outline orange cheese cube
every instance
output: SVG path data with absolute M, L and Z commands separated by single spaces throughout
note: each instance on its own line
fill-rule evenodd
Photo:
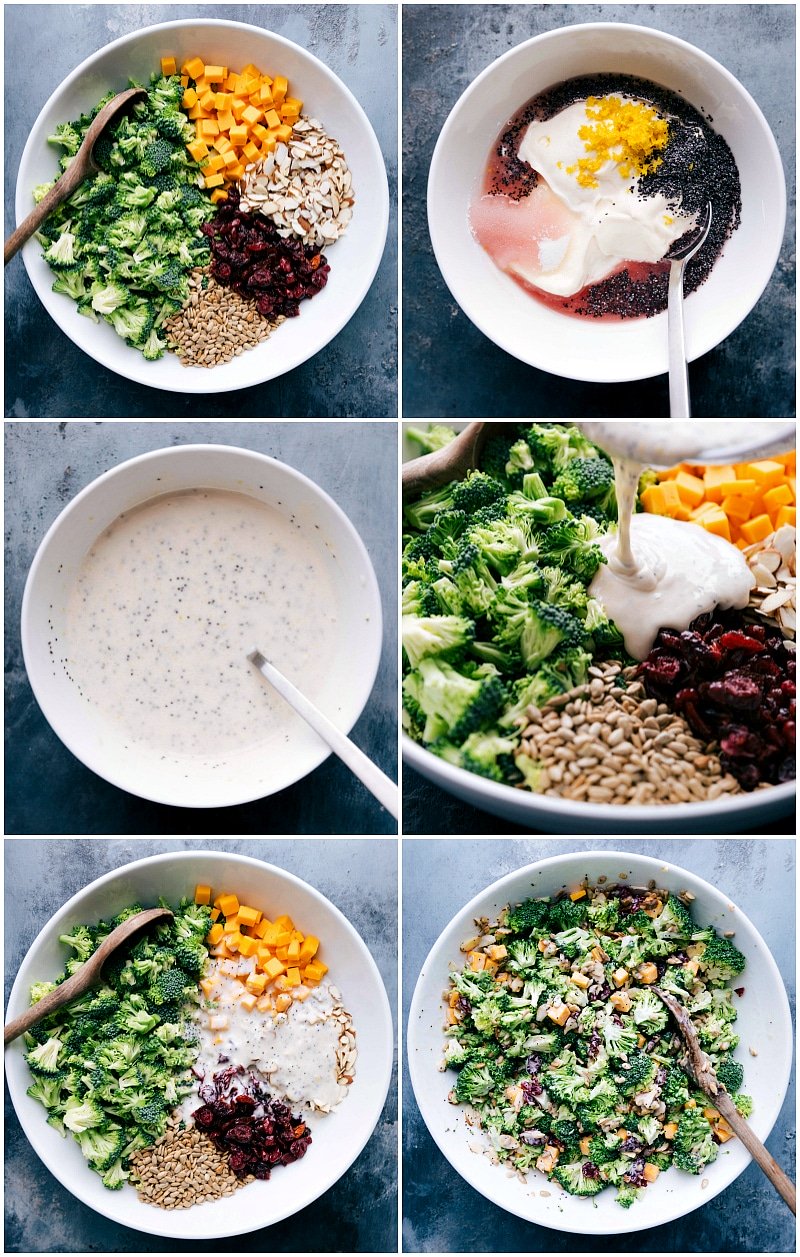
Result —
M 224 155 L 227 152 L 232 150 L 232 146 L 227 136 L 221 134 L 212 140 L 212 146 L 220 155 Z
M 242 146 L 247 142 L 249 133 L 247 127 L 234 123 L 229 130 L 229 138 L 232 144 Z
M 287 984 L 290 987 L 298 987 L 301 983 L 301 979 L 299 969 L 294 966 L 288 968 L 286 976 Z
M 770 514 L 776 513 L 780 506 L 785 505 L 791 505 L 793 501 L 792 491 L 789 485 L 784 482 L 764 492 L 763 497 L 764 506 Z
M 742 524 L 741 529 L 742 536 L 751 544 L 758 541 L 764 540 L 774 529 L 768 514 L 761 514 Z
M 183 75 L 183 73 L 180 77 L 180 83 L 183 88 L 187 88 L 189 85 L 189 79 L 188 75 Z
M 286 950 L 287 952 L 287 959 L 291 962 L 295 962 L 299 961 L 300 953 L 300 943 L 295 939 L 293 939 Z
M 723 510 L 705 513 L 698 521 L 706 530 L 716 535 L 723 537 L 726 541 L 731 541 L 730 532 L 730 527 L 728 519 Z
M 195 889 L 194 902 L 198 905 L 204 906 L 210 904 L 211 900 L 211 887 L 203 884 L 198 884 Z
M 310 979 L 314 981 L 320 981 L 328 971 L 328 967 L 321 962 L 315 959 L 308 963 L 305 968 L 303 976 L 305 980 Z
M 273 135 L 269 135 L 262 141 L 261 150 L 262 154 L 265 156 L 274 151 L 277 145 L 277 138 Z
M 234 98 L 230 106 L 230 110 L 237 122 L 241 121 L 244 110 L 247 106 L 247 102 L 244 99 Z
M 750 517 L 751 509 L 751 502 L 749 498 L 733 495 L 723 498 L 721 507 L 724 512 L 731 520 L 744 521 Z
M 235 894 L 221 894 L 215 902 L 215 906 L 218 906 L 226 918 L 236 916 L 239 910 L 239 900 Z
M 187 87 L 183 92 L 182 101 L 182 107 L 187 110 L 198 103 L 198 97 L 195 89 Z
M 303 105 L 303 101 L 299 99 L 287 96 L 284 101 L 282 108 L 288 110 L 295 112 L 299 115 L 302 110 Z
M 648 486 L 641 495 L 641 501 L 646 510 L 653 513 L 668 515 L 681 504 L 680 494 L 674 480 Z
M 251 136 L 261 140 L 265 139 L 269 133 L 267 128 L 260 123 L 256 123 L 251 129 Z
M 222 169 L 224 165 L 223 157 L 216 151 L 212 156 L 210 156 L 205 166 L 206 171 L 216 172 Z
M 233 95 L 231 93 L 221 92 L 215 92 L 215 105 L 218 110 L 224 111 L 229 108 L 233 99 Z
M 281 124 L 281 118 L 274 108 L 266 111 L 265 116 L 265 121 L 268 127 L 275 128 L 279 127 Z
M 292 940 L 290 931 L 284 927 L 279 929 L 274 946 L 280 948 L 287 947 Z
M 293 128 L 287 124 L 282 124 L 276 130 L 277 139 L 287 144 L 291 137 Z
M 283 76 L 279 75 L 274 78 L 272 86 L 273 101 L 277 104 L 282 104 L 286 97 L 288 90 L 288 80 Z
M 216 120 L 206 118 L 200 121 L 200 132 L 203 137 L 215 136 L 219 134 L 219 127 Z
M 187 149 L 195 161 L 200 162 L 208 155 L 208 147 L 203 140 L 196 140 L 187 145 Z
M 260 910 L 248 906 L 240 905 L 238 912 L 239 922 L 248 926 L 254 926 L 261 920 L 262 914 Z
M 182 67 L 182 73 L 188 74 L 190 78 L 196 80 L 204 75 L 205 66 L 203 62 L 199 57 L 195 57 L 185 63 Z
M 682 470 L 677 473 L 674 481 L 681 499 L 686 504 L 691 507 L 695 507 L 702 501 L 705 494 L 705 487 L 702 479 Z
M 224 941 L 231 952 L 239 952 L 241 943 L 245 941 L 240 933 L 238 932 L 226 936 Z M 210 178 L 217 179 L 222 183 L 222 176 L 210 176 Z M 205 185 L 208 186 L 208 180 Z
M 216 106 L 216 100 L 215 93 L 208 88 L 199 98 L 199 102 L 202 108 L 210 112 L 214 110 Z
M 223 937 L 223 929 L 222 924 L 213 924 L 206 937 L 206 941 L 210 944 L 213 945 L 219 942 Z
M 273 95 L 269 84 L 265 83 L 262 83 L 257 94 L 258 101 L 261 105 L 269 107 L 273 104 Z
M 278 938 L 283 931 L 277 922 L 268 925 L 266 930 L 262 937 L 263 942 L 268 946 L 273 947 L 277 945 Z
M 199 986 L 207 998 L 210 997 L 215 985 L 215 979 L 211 978 L 204 978 L 199 982 Z
M 227 168 L 231 167 L 238 164 L 238 159 L 234 148 L 230 148 L 224 153 L 223 157 L 227 174 Z
M 796 524 L 796 507 L 787 505 L 780 508 L 775 517 L 775 526 L 776 530 L 785 524 L 789 524 L 794 527 Z
M 248 105 L 243 110 L 240 117 L 251 127 L 262 120 L 262 111 L 252 105 Z
M 226 110 L 218 113 L 217 120 L 221 131 L 229 131 L 231 127 L 235 125 L 236 121 L 232 113 Z
M 240 163 L 235 166 L 227 168 L 227 175 L 229 179 L 236 180 L 241 179 L 245 173 L 245 166 Z
M 215 65 L 206 65 L 204 68 L 205 77 L 212 82 L 221 82 L 227 77 L 228 71 L 226 67 Z
M 239 945 L 239 954 L 247 958 L 255 955 L 258 948 L 257 940 L 242 935 Z
M 267 975 L 263 973 L 259 974 L 252 974 L 248 976 L 245 983 L 246 989 L 252 993 L 258 996 L 262 995 L 267 984 Z
M 272 923 L 267 919 L 262 917 L 253 927 L 253 934 L 263 940 L 265 933 Z
M 737 479 L 733 466 L 728 465 L 723 467 L 711 466 L 706 468 L 703 478 L 705 487 L 705 495 L 708 500 L 719 503 L 723 495 L 722 486 Z
M 305 966 L 310 960 L 314 958 L 319 947 L 319 939 L 312 935 L 308 935 L 301 945 L 299 957 L 301 966 Z
M 190 120 L 195 121 L 202 119 L 206 115 L 198 101 L 190 110 L 187 115 Z
M 217 922 L 221 914 L 219 908 L 213 908 L 211 912 L 212 922 Z
M 242 995 L 239 1002 L 246 1011 L 251 1012 L 256 1007 L 257 999 L 256 995 L 248 992 L 248 993 Z
M 286 962 L 288 959 L 288 945 L 286 946 L 278 947 L 275 952 L 275 955 L 282 961 Z
M 210 954 L 217 958 L 221 958 L 230 959 L 234 953 L 229 949 L 224 939 L 210 949 Z
M 784 469 L 781 463 L 771 460 L 761 460 L 748 464 L 748 474 L 757 481 L 762 491 L 770 488 L 780 483 L 784 477 Z
M 274 980 L 285 972 L 285 967 L 283 963 L 275 957 L 271 957 L 264 966 L 264 972 L 267 976 L 269 980 Z

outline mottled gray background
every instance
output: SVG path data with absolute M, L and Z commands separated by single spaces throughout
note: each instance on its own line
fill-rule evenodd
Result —
M 789 207 L 784 247 L 774 276 L 754 310 L 729 338 L 690 367 L 694 414 L 706 416 L 793 416 L 795 412 L 794 341 L 795 5 L 646 4 L 515 5 L 404 5 L 403 35 L 403 411 L 406 417 L 634 417 L 668 415 L 667 376 L 635 383 L 601 385 L 563 379 L 525 365 L 490 342 L 459 309 L 442 279 L 431 249 L 425 204 L 428 170 L 435 142 L 450 109 L 478 73 L 510 48 L 545 30 L 592 21 L 624 22 L 653 27 L 686 39 L 717 59 L 740 80 L 757 101 L 776 137 L 787 175 Z
M 144 1234 L 107 1220 L 73 1197 L 41 1164 L 21 1130 L 7 1093 L 5 1104 L 6 1160 L 5 1164 L 6 1252 L 110 1253 L 175 1252 L 396 1252 L 397 1220 L 396 1180 L 397 1126 L 396 1071 L 383 1112 L 370 1141 L 345 1176 L 312 1205 L 276 1225 L 229 1240 L 179 1241 Z M 6 994 L 35 935 L 68 898 L 105 872 L 138 859 L 172 850 L 226 850 L 271 862 L 309 882 L 341 910 L 364 939 L 382 975 L 394 1017 L 397 999 L 397 843 L 389 840 L 297 840 L 259 841 L 46 840 L 5 840 L 6 945 L 5 952 Z
M 408 1252 L 589 1253 L 704 1253 L 749 1252 L 787 1253 L 795 1251 L 795 1225 L 791 1213 L 754 1163 L 726 1190 L 703 1207 L 670 1224 L 622 1236 L 584 1237 L 540 1227 L 509 1214 L 473 1190 L 452 1168 L 434 1144 L 417 1108 L 404 1056 L 403 1117 L 404 1250 Z M 468 901 L 493 881 L 529 863 L 566 852 L 597 849 L 597 841 L 570 838 L 565 840 L 406 840 L 403 845 L 403 1024 L 405 1028 L 416 979 L 437 936 Z M 796 933 L 795 842 L 786 840 L 709 839 L 607 840 L 607 850 L 628 850 L 666 860 L 695 873 L 729 894 L 763 936 L 782 974 L 794 1016 Z M 781 1113 L 766 1145 L 789 1176 L 796 1174 L 794 1072 Z M 646 1216 L 646 1200 L 633 1207 Z
M 113 5 L 13 4 L 4 8 L 6 98 L 14 103 L 5 120 L 5 234 L 14 228 L 14 191 L 22 150 L 39 111 L 64 78 L 90 54 L 124 34 L 165 21 L 209 16 L 263 27 L 287 37 L 318 57 L 347 84 L 369 117 L 383 153 L 389 181 L 391 212 L 386 250 L 373 285 L 356 314 L 334 340 L 312 359 L 272 382 L 233 392 L 201 397 L 169 393 L 129 381 L 90 359 L 60 331 L 39 303 L 19 256 L 6 271 L 6 416 L 18 417 L 191 417 L 199 412 L 205 417 L 259 418 L 263 416 L 391 416 L 397 412 L 397 91 L 396 6 L 327 4 L 269 5 L 125 4 Z
M 149 450 L 193 442 L 243 446 L 275 457 L 309 476 L 343 508 L 364 540 L 376 571 L 384 615 L 383 653 L 375 687 L 350 737 L 389 774 L 397 777 L 397 573 L 396 543 L 397 434 L 395 425 L 355 423 L 14 423 L 5 425 L 6 535 L 5 623 L 6 627 L 6 834 L 396 833 L 396 823 L 334 755 L 308 777 L 269 799 L 230 808 L 202 810 L 174 808 L 140 799 L 107 783 L 74 758 L 49 727 L 36 703 L 25 673 L 20 644 L 20 609 L 27 571 L 44 533 L 66 504 L 89 482 L 121 461 Z

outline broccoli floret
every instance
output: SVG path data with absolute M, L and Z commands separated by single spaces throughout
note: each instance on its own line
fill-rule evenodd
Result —
M 34 982 L 30 988 L 30 1003 L 34 1004 L 40 1001 L 46 995 L 56 989 L 56 984 L 51 982 Z
M 643 1052 L 630 1050 L 628 1056 L 628 1060 L 618 1066 L 620 1076 L 623 1081 L 619 1084 L 626 1095 L 633 1095 L 647 1090 L 654 1081 L 657 1070 L 657 1064 L 652 1058 Z M 638 1040 L 638 1034 L 633 1030 L 634 1046 Z
M 55 1109 L 59 1107 L 61 1102 L 61 1094 L 64 1084 L 65 1075 L 61 1071 L 51 1076 L 37 1075 L 33 1083 L 27 1090 L 26 1094 L 40 1103 L 47 1109 Z
M 83 137 L 74 124 L 68 122 L 57 125 L 52 135 L 47 137 L 47 143 L 63 148 L 68 156 L 74 156 L 80 147 Z
M 100 283 L 94 283 L 90 290 L 92 301 L 92 308 L 102 315 L 108 315 L 126 303 L 129 293 L 122 285 L 111 283 L 104 285 Z
M 190 980 L 182 970 L 176 967 L 162 972 L 149 987 L 147 993 L 147 999 L 153 1006 L 157 1007 L 182 1001 L 190 984 Z
M 505 500 L 507 490 L 500 482 L 480 471 L 474 471 L 464 481 L 456 482 L 452 487 L 452 507 L 471 515 L 482 508 Z
M 668 1111 L 676 1109 L 682 1109 L 689 1099 L 689 1080 L 683 1071 L 678 1066 L 669 1066 L 667 1070 L 667 1076 L 661 1090 L 661 1098 L 664 1102 Z
M 746 963 L 745 957 L 733 944 L 729 939 L 716 935 L 706 942 L 704 951 L 700 959 L 700 964 L 706 979 L 718 983 L 724 983 L 744 970 Z
M 455 1088 L 455 1094 L 457 1101 L 464 1103 L 472 1103 L 489 1095 L 495 1086 L 496 1081 L 489 1065 L 469 1062 L 461 1070 Z
M 456 436 L 455 430 L 444 425 L 429 424 L 426 429 L 410 426 L 405 429 L 404 435 L 424 452 L 431 452 L 442 448 L 449 444 Z
M 180 910 L 175 916 L 173 928 L 177 940 L 183 940 L 197 942 L 202 942 L 211 927 L 212 921 L 211 910 L 208 906 L 196 904 L 192 901 L 183 901 L 180 906 Z
M 452 661 L 461 657 L 475 635 L 475 624 L 464 617 L 450 616 L 438 616 L 421 617 L 414 615 L 404 615 L 402 621 L 402 646 L 412 668 L 417 668 L 423 658 L 431 656 Z
M 155 361 L 159 359 L 163 356 L 167 346 L 166 341 L 160 338 L 155 328 L 153 328 L 141 346 L 142 352 L 146 360 L 151 361 Z
M 594 1172 L 594 1168 L 588 1161 L 557 1165 L 553 1172 L 552 1178 L 556 1181 L 568 1192 L 572 1195 L 583 1197 L 595 1196 L 604 1188 L 605 1184 Z M 590 1166 L 590 1171 L 588 1175 L 584 1172 L 585 1166 Z
M 635 1024 L 645 1035 L 653 1035 L 664 1029 L 667 1024 L 669 1015 L 667 1009 L 660 999 L 653 991 L 645 989 L 635 989 L 630 992 L 633 1003 L 632 1015 Z
M 184 973 L 194 980 L 198 979 L 202 976 L 208 956 L 206 948 L 198 943 L 189 940 L 179 942 L 175 949 L 175 957 L 176 963 Z M 165 1027 L 160 1027 L 161 1031 Z
M 422 658 L 418 669 L 405 679 L 403 693 L 414 701 L 426 718 L 423 737 L 426 742 L 433 742 L 441 737 L 458 744 L 472 733 L 489 727 L 502 712 L 505 701 L 505 690 L 498 678 L 470 678 L 458 672 L 446 662 L 435 658 Z
M 527 668 L 532 669 L 540 664 L 560 646 L 580 647 L 584 639 L 584 632 L 580 621 L 563 607 L 542 601 L 536 601 L 530 606 L 519 641 L 520 652 Z
M 753 1101 L 751 1097 L 739 1092 L 733 1097 L 735 1105 L 740 1114 L 748 1119 L 752 1114 L 753 1108 Z
M 606 1136 L 596 1135 L 590 1139 L 589 1148 L 589 1158 L 595 1166 L 600 1166 L 611 1163 L 616 1159 L 618 1154 L 617 1150 L 621 1141 L 618 1135 L 612 1133 Z
M 124 1132 L 120 1126 L 110 1123 L 101 1129 L 88 1129 L 77 1133 L 76 1137 L 83 1155 L 95 1170 L 103 1174 L 121 1156 L 126 1140 Z
M 63 1122 L 66 1128 L 77 1134 L 92 1128 L 103 1126 L 105 1118 L 102 1109 L 89 1098 L 81 1100 L 76 1096 L 70 1096 L 67 1100 L 63 1115 Z
M 742 1064 L 730 1057 L 726 1057 L 716 1066 L 715 1071 L 718 1082 L 732 1095 L 739 1091 L 744 1079 L 744 1070 Z
M 568 518 L 544 528 L 540 537 L 541 556 L 567 568 L 587 584 L 601 565 L 607 561 L 596 539 L 603 534 L 594 520 L 583 515 L 580 519 Z
M 141 160 L 141 165 L 143 172 L 153 177 L 171 165 L 174 150 L 172 145 L 165 139 L 158 139 L 150 143 L 145 147 Z
M 581 457 L 573 459 L 558 475 L 550 487 L 550 495 L 562 498 L 575 510 L 574 504 L 590 502 L 597 506 L 607 518 L 615 520 L 617 516 L 613 466 L 596 455 L 592 457 Z M 582 513 L 577 509 L 576 514 Z
M 587 908 L 587 916 L 591 925 L 602 933 L 611 933 L 616 929 L 619 919 L 619 901 L 615 899 L 609 899 L 604 902 L 594 899 Z
M 52 1077 L 59 1073 L 59 1058 L 63 1044 L 60 1039 L 53 1037 L 39 1044 L 28 1053 L 25 1058 L 31 1072 L 37 1075 L 42 1075 Z
M 147 335 L 149 316 L 147 307 L 143 303 L 135 307 L 127 306 L 116 309 L 109 316 L 109 320 L 120 337 L 135 344 L 142 342 Z
M 119 1190 L 128 1179 L 128 1175 L 123 1167 L 121 1158 L 113 1163 L 103 1175 L 102 1180 L 104 1187 L 110 1190 Z
M 464 511 L 457 510 L 440 511 L 436 516 L 426 535 L 431 545 L 441 553 L 446 554 L 451 550 L 452 544 L 459 539 L 466 529 L 468 522 L 468 518 Z M 453 549 L 451 557 L 454 557 L 457 551 Z
M 549 910 L 549 920 L 551 931 L 557 933 L 577 928 L 581 926 L 586 922 L 588 905 L 585 897 L 577 900 L 573 900 L 567 896 L 551 904 Z
M 626 1209 L 630 1208 L 636 1201 L 640 1193 L 638 1188 L 627 1185 L 618 1190 L 616 1198 L 616 1203 Z
M 660 913 L 652 919 L 652 925 L 655 933 L 660 937 L 666 936 L 671 938 L 684 939 L 691 938 L 695 927 L 688 909 L 678 898 L 670 894 Z
M 506 924 L 507 928 L 517 933 L 547 932 L 549 928 L 551 904 L 545 899 L 528 899 L 514 907 L 507 915 Z
M 491 733 L 476 732 L 469 735 L 459 748 L 445 742 L 434 744 L 434 750 L 445 760 L 491 780 L 504 781 L 508 774 L 508 762 L 517 749 L 517 738 Z
M 76 235 L 69 230 L 71 223 L 67 223 L 64 227 L 57 239 L 45 250 L 44 257 L 53 270 L 57 270 L 74 267 L 77 259 L 76 252 Z
M 712 1131 L 709 1123 L 699 1108 L 685 1110 L 679 1119 L 678 1126 L 673 1143 L 673 1162 L 676 1167 L 692 1174 L 699 1174 L 706 1165 L 714 1161 L 717 1155 L 717 1148 L 712 1136 Z

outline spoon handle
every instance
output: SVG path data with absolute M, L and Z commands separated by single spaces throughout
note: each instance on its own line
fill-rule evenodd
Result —
M 721 1091 L 710 1100 L 740 1140 L 790 1208 L 796 1216 L 796 1187 L 780 1167 L 737 1110 L 733 1101 L 727 1093 Z
M 57 206 L 67 199 L 86 178 L 88 171 L 86 164 L 76 155 L 75 159 L 31 212 L 6 240 L 4 247 L 4 266 L 36 231 Z
M 476 421 L 468 424 L 448 445 L 406 462 L 402 469 L 402 498 L 405 503 L 461 477 L 475 465 L 479 438 L 485 426 L 485 421 Z
M 4 1046 L 18 1037 L 47 1016 L 83 993 L 89 984 L 79 970 L 52 991 L 4 1026 Z
M 377 766 L 278 670 L 264 658 L 260 652 L 254 651 L 248 657 L 261 673 L 346 765 L 393 817 L 397 818 L 399 809 L 398 788 Z
M 684 331 L 683 303 L 684 261 L 672 261 L 670 268 L 668 294 L 668 341 L 670 417 L 688 419 L 690 415 L 689 384 Z

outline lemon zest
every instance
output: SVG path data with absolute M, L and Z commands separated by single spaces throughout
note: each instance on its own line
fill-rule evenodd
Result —
M 614 162 L 622 179 L 650 173 L 661 165 L 663 159 L 659 154 L 667 145 L 669 138 L 669 125 L 655 110 L 641 101 L 623 101 L 619 96 L 591 97 L 586 100 L 586 117 L 591 121 L 578 129 L 578 136 L 583 142 L 588 156 L 567 167 L 566 172 L 575 176 L 579 185 L 591 188 L 600 186 L 596 175 L 608 161 Z

